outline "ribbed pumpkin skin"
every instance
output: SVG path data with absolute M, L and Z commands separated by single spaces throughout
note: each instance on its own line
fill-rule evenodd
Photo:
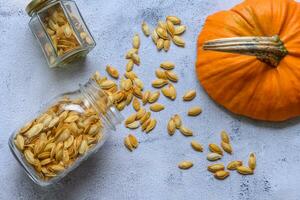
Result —
M 199 36 L 197 46 L 198 48 L 197 53 L 196 72 L 201 84 L 212 99 L 234 113 L 255 119 L 269 121 L 283 121 L 300 115 L 300 4 L 292 0 L 247 0 L 228 11 L 222 11 L 208 17 L 201 33 Z M 215 39 L 246 36 L 273 36 L 278 35 L 283 42 L 289 54 L 283 58 L 277 67 L 273 67 L 260 61 L 256 57 L 244 55 L 211 51 L 205 51 L 202 49 L 204 42 Z

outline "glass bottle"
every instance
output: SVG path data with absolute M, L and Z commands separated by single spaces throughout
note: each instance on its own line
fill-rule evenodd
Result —
M 95 46 L 96 44 L 79 11 L 75 2 L 71 0 L 32 0 L 26 8 L 26 10 L 31 19 L 29 23 L 30 28 L 37 39 L 42 49 L 48 64 L 51 67 L 63 66 L 73 61 L 86 56 Z
M 117 124 L 121 123 L 123 118 L 117 109 L 115 108 L 106 95 L 99 87 L 95 81 L 91 79 L 85 84 L 80 86 L 79 90 L 62 94 L 57 96 L 44 106 L 40 112 L 39 112 L 20 128 L 15 131 L 11 136 L 9 140 L 9 146 L 14 156 L 24 169 L 29 177 L 36 183 L 42 186 L 47 186 L 60 180 L 101 147 L 106 140 L 110 131 L 115 130 Z

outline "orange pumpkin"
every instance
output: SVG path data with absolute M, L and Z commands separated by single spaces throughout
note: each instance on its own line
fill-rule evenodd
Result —
M 208 17 L 201 33 L 199 36 L 197 45 L 198 49 L 197 54 L 196 71 L 201 84 L 212 99 L 234 113 L 256 119 L 270 121 L 283 121 L 300 115 L 300 4 L 292 0 L 247 0 L 228 11 L 222 11 Z

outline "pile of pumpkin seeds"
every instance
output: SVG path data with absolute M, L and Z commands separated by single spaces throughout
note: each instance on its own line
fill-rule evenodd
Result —
M 141 40 L 139 34 L 135 34 L 132 41 L 132 48 L 127 52 L 125 57 L 128 61 L 126 67 L 126 71 L 120 81 L 119 87 L 115 81 L 109 79 L 105 76 L 101 76 L 97 71 L 93 77 L 102 89 L 106 92 L 110 99 L 120 111 L 131 104 L 135 112 L 129 115 L 125 121 L 125 127 L 132 130 L 140 127 L 143 132 L 150 133 L 156 126 L 157 120 L 151 117 L 151 112 L 159 112 L 165 109 L 165 106 L 157 102 L 160 97 L 160 91 L 167 98 L 171 100 L 175 100 L 177 96 L 175 85 L 179 80 L 177 74 L 173 71 L 176 65 L 172 62 L 168 61 L 161 63 L 159 68 L 155 71 L 156 79 L 152 81 L 152 87 L 161 90 L 152 91 L 148 90 L 144 91 L 144 83 L 136 74 L 133 70 L 134 65 L 139 65 L 141 64 L 138 52 L 141 44 Z M 181 20 L 175 16 L 167 16 L 165 22 L 159 21 L 157 26 L 152 33 L 152 39 L 156 45 L 158 50 L 164 49 L 165 51 L 169 50 L 171 40 L 177 45 L 181 47 L 185 46 L 184 40 L 179 36 L 185 32 L 187 26 L 181 25 Z M 216 144 L 209 144 L 209 150 L 211 151 L 207 156 L 208 161 L 216 161 L 222 158 L 223 154 L 223 150 L 229 154 L 233 152 L 228 135 L 224 130 L 221 134 L 221 148 Z M 186 137 L 193 136 L 193 131 L 187 127 L 183 125 L 180 115 L 176 114 L 171 117 L 167 124 L 167 131 L 170 136 L 174 135 L 177 129 Z M 236 170 L 243 175 L 253 174 L 256 164 L 256 159 L 254 153 L 251 153 L 249 159 L 249 167 L 243 166 L 242 161 L 232 161 L 227 166 L 227 170 Z M 221 180 L 229 176 L 229 172 L 225 170 L 225 166 L 221 163 L 208 166 L 208 170 L 214 173 L 214 177 Z M 138 147 L 139 143 L 137 138 L 134 135 L 130 134 L 124 138 L 124 145 L 130 152 Z M 187 109 L 187 116 L 196 117 L 202 113 L 202 109 L 198 105 Z M 120 79 L 118 69 L 109 65 L 106 68 L 107 73 L 114 79 Z M 189 90 L 183 95 L 182 99 L 184 102 L 191 101 L 196 97 L 196 90 Z M 191 143 L 192 148 L 198 152 L 204 152 L 204 147 L 194 139 Z M 188 169 L 193 166 L 193 162 L 189 161 L 183 161 L 178 164 L 179 169 Z M 150 36 L 151 31 L 146 22 L 143 22 L 141 27 L 145 36 Z M 149 103 L 150 105 L 150 111 L 143 107 Z

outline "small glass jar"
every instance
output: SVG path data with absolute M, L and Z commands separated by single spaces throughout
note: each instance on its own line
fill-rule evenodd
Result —
M 70 0 L 32 0 L 26 8 L 26 10 L 31 19 L 29 23 L 30 28 L 37 39 L 43 51 L 48 64 L 51 68 L 65 65 L 79 58 L 84 57 L 94 48 L 96 44 L 81 15 L 74 1 Z
M 9 146 L 14 156 L 24 169 L 29 177 L 36 183 L 42 186 L 47 186 L 60 180 L 101 147 L 106 140 L 111 130 L 115 130 L 115 126 L 121 122 L 123 118 L 119 112 L 112 104 L 107 96 L 99 87 L 95 81 L 91 79 L 84 85 L 80 85 L 80 89 L 76 91 L 62 94 L 56 97 L 48 103 L 30 120 L 12 134 L 9 140 Z

